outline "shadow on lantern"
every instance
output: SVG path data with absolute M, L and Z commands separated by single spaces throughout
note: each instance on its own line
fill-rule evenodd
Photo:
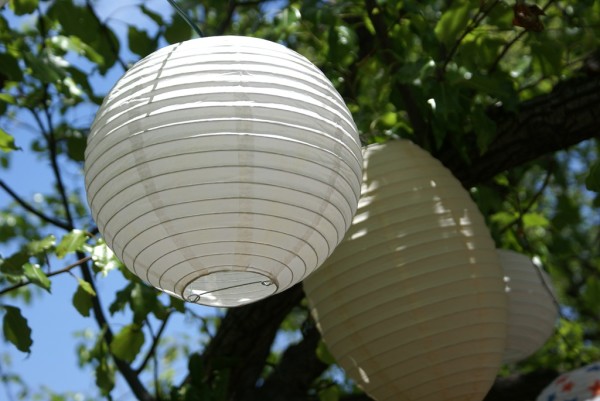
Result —
M 378 400 L 465 400 L 480 401 L 490 388 L 500 366 L 506 338 L 506 299 L 499 260 L 492 240 L 480 212 L 457 180 L 438 161 L 407 140 L 369 146 L 364 155 L 365 164 L 361 198 L 355 218 L 345 238 L 325 264 L 303 283 L 319 328 L 330 351 L 347 374 L 372 397 Z

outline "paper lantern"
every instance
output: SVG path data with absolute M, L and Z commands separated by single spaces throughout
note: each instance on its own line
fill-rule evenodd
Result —
M 545 272 L 537 268 L 527 256 L 509 250 L 498 250 L 504 271 L 509 313 L 508 323 L 507 344 L 503 359 L 503 363 L 510 363 L 525 359 L 543 346 L 554 330 L 556 320 L 558 316 L 558 310 L 550 292 L 552 287 L 550 279 Z
M 137 63 L 117 82 L 100 107 L 88 138 L 85 163 L 85 176 L 88 201 L 99 230 L 115 253 L 134 274 L 153 286 L 188 301 L 217 306 L 236 306 L 255 301 L 283 290 L 302 280 L 324 261 L 343 237 L 352 220 L 360 193 L 362 158 L 359 137 L 350 113 L 329 80 L 305 58 L 281 45 L 261 39 L 229 36 L 195 39 L 160 49 Z
M 600 400 L 600 362 L 597 362 L 561 375 L 557 378 L 541 392 L 536 401 L 595 401 Z
M 361 198 L 356 216 L 344 240 L 324 265 L 304 282 L 305 291 L 319 329 L 330 351 L 347 374 L 374 400 L 414 401 L 481 401 L 490 388 L 500 366 L 506 338 L 507 302 L 499 259 L 489 232 L 477 207 L 460 184 L 442 164 L 411 142 L 404 140 L 369 146 L 364 154 L 365 166 Z

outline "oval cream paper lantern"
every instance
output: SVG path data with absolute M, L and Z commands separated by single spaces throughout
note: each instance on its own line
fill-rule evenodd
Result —
M 477 207 L 462 186 L 442 164 L 411 142 L 403 140 L 368 146 L 366 150 L 362 194 L 357 213 L 345 238 L 327 262 L 304 282 L 304 288 L 323 339 L 341 367 L 369 396 L 379 401 L 481 401 L 491 386 L 500 366 L 506 338 L 507 302 L 499 259 L 489 232 Z
M 525 359 L 541 348 L 554 331 L 555 323 L 558 317 L 558 310 L 550 292 L 552 287 L 550 279 L 546 273 L 535 266 L 527 256 L 509 250 L 498 250 L 504 272 L 509 311 L 507 341 L 506 348 L 503 359 L 503 363 L 511 363 Z
M 286 289 L 306 277 L 324 261 L 342 239 L 352 220 L 360 193 L 362 158 L 359 137 L 350 113 L 329 80 L 305 58 L 281 45 L 261 39 L 229 36 L 195 39 L 160 49 L 135 64 L 112 88 L 97 114 L 88 139 L 85 163 L 85 177 L 88 201 L 99 230 L 115 253 L 134 274 L 153 286 L 188 301 L 215 306 L 236 306 L 255 301 Z
M 541 392 L 536 401 L 596 401 L 600 400 L 600 362 L 594 363 L 561 375 L 557 378 Z

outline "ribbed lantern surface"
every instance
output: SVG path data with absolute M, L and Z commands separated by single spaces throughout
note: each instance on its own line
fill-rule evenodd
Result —
M 546 387 L 537 398 L 536 401 L 595 401 L 600 400 L 600 362 L 596 362 L 575 370 L 562 374 Z
M 121 78 L 110 92 L 98 112 L 89 136 L 85 162 L 85 176 L 88 200 L 99 230 L 115 253 L 132 272 L 151 285 L 189 301 L 216 306 L 236 306 L 255 301 L 285 289 L 305 278 L 324 261 L 342 239 L 352 220 L 360 193 L 362 158 L 359 138 L 349 111 L 329 80 L 304 57 L 278 44 L 260 39 L 230 36 L 195 39 L 160 49 L 137 63 Z
M 558 317 L 558 310 L 549 291 L 553 291 L 551 281 L 545 272 L 537 268 L 527 256 L 509 250 L 498 250 L 504 272 L 509 311 L 507 343 L 503 359 L 504 363 L 516 362 L 526 358 L 541 348 L 554 331 L 555 323 Z
M 409 141 L 395 141 L 382 145 L 370 145 L 364 154 L 365 164 L 361 198 L 356 216 L 344 240 L 324 265 L 303 283 L 312 313 L 330 351 L 347 374 L 374 399 L 380 401 L 481 401 L 490 388 L 500 366 L 506 338 L 507 302 L 499 259 L 489 232 L 479 211 L 461 185 L 441 163 Z

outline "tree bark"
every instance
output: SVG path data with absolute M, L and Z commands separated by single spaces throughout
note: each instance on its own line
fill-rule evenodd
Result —
M 439 157 L 467 187 L 483 183 L 502 171 L 516 167 L 558 150 L 565 149 L 587 139 L 599 137 L 600 123 L 600 77 L 582 77 L 568 80 L 557 86 L 552 93 L 535 98 L 520 105 L 516 115 L 500 108 L 491 112 L 491 116 L 499 124 L 497 137 L 483 155 L 471 154 L 471 163 L 466 163 L 451 152 L 441 152 Z M 212 362 L 226 357 L 233 362 L 231 366 L 230 400 L 250 401 L 263 399 L 310 400 L 315 397 L 306 393 L 310 383 L 320 375 L 325 367 L 318 359 L 314 351 L 318 340 L 317 332 L 312 332 L 299 344 L 290 348 L 284 355 L 280 364 L 266 381 L 262 389 L 256 386 L 273 341 L 281 323 L 294 306 L 298 305 L 304 296 L 300 285 L 256 304 L 229 310 L 216 336 L 207 347 L 203 356 L 209 367 Z M 533 401 L 535 397 L 555 376 L 555 372 L 535 372 L 519 376 L 498 379 L 485 400 Z M 367 401 L 371 399 L 365 395 L 352 395 L 343 399 L 347 401 Z
M 474 147 L 470 152 L 468 164 L 454 152 L 444 149 L 435 154 L 458 178 L 466 188 L 489 180 L 499 173 L 524 164 L 551 153 L 565 149 L 591 138 L 600 138 L 600 75 L 592 77 L 579 77 L 564 81 L 557 85 L 551 93 L 534 98 L 519 105 L 517 112 L 513 113 L 501 108 L 490 111 L 489 115 L 497 123 L 497 135 L 484 154 L 480 154 Z

